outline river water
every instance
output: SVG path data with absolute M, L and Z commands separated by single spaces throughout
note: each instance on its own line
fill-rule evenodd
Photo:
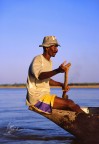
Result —
M 75 137 L 66 131 L 62 129 L 55 124 L 44 117 L 36 113 L 29 110 L 28 111 L 28 107 L 25 105 L 26 89 L 21 89 L 15 88 L 17 89 L 0 89 L 0 144 L 57 144 L 80 144 L 80 142 L 78 143 Z M 81 106 L 87 106 L 99 107 L 99 89 L 71 89 L 68 93 L 69 98 L 73 100 Z M 60 88 L 52 88 L 51 91 L 51 93 L 57 94 L 59 96 L 63 95 L 62 94 L 62 92 Z

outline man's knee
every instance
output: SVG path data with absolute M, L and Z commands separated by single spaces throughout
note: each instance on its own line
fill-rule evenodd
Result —
M 68 105 L 72 107 L 76 105 L 72 100 L 68 99 Z

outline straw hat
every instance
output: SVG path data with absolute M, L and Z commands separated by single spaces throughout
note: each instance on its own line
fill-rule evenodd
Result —
M 41 47 L 49 47 L 53 45 L 55 45 L 60 46 L 60 45 L 57 40 L 55 36 L 46 36 L 46 38 L 45 36 L 41 45 L 38 46 Z

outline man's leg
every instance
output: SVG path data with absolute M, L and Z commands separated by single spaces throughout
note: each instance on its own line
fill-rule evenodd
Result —
M 70 110 L 74 111 L 78 113 L 84 113 L 84 111 L 78 106 L 80 105 L 75 104 L 72 100 L 68 99 L 65 100 L 65 99 L 57 97 L 55 97 L 54 104 L 53 105 L 53 109 L 57 109 Z

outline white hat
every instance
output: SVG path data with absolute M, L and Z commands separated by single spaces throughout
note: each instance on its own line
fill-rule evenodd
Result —
M 53 45 L 55 45 L 60 46 L 55 36 L 48 36 L 44 37 L 44 38 L 41 46 L 40 44 L 39 47 L 49 47 Z

